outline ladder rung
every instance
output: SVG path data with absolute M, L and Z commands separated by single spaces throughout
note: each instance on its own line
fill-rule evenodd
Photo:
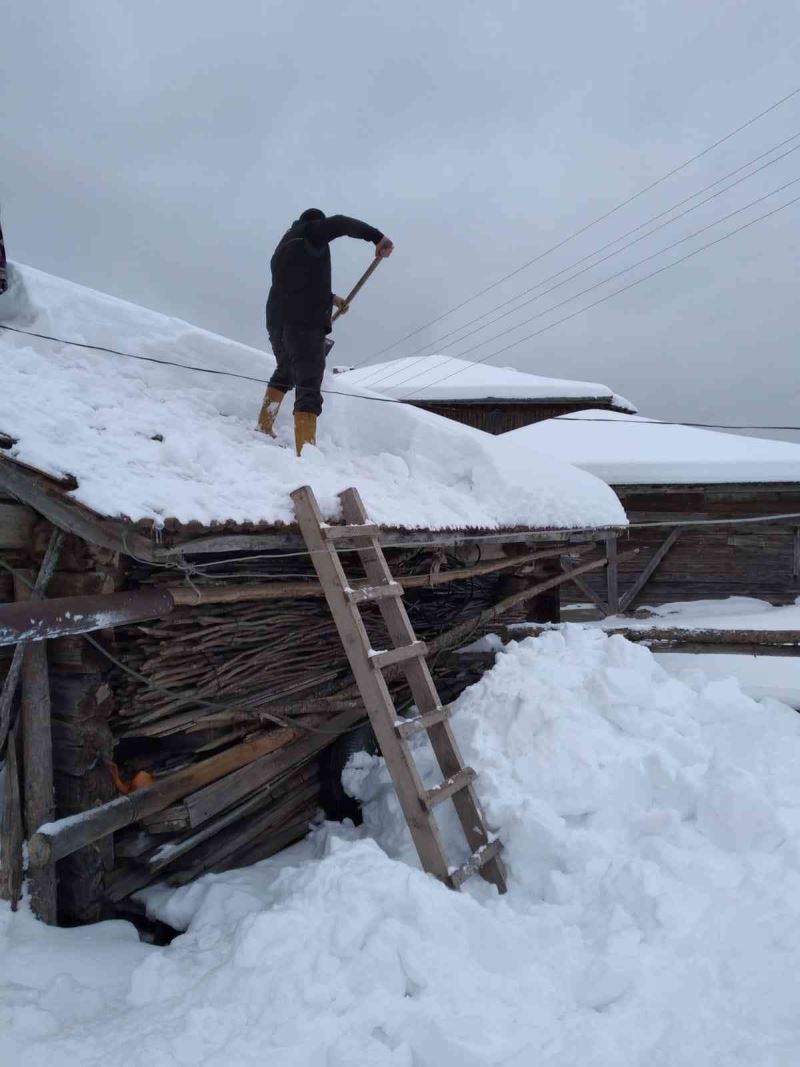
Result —
M 497 858 L 502 849 L 502 844 L 498 838 L 477 849 L 467 861 L 450 874 L 449 879 L 452 889 L 459 889 L 464 882 L 477 873 L 492 860 Z
M 428 790 L 423 794 L 422 799 L 424 806 L 430 810 L 450 797 L 455 793 L 469 786 L 476 776 L 476 772 L 470 767 L 465 767 L 438 785 Z
M 380 538 L 382 534 L 382 528 L 373 523 L 365 523 L 357 525 L 320 526 L 320 531 L 323 537 L 327 541 Z
M 389 598 L 398 598 L 403 596 L 403 588 L 400 583 L 394 581 L 386 584 L 374 586 L 363 586 L 359 588 L 345 590 L 351 604 L 357 604 L 381 600 Z
M 409 645 L 385 651 L 377 652 L 370 655 L 370 662 L 375 669 L 383 669 L 389 666 L 407 661 L 411 659 L 424 657 L 427 653 L 427 647 L 424 641 L 416 641 Z
M 401 720 L 395 723 L 395 730 L 398 735 L 406 739 L 420 732 L 445 721 L 450 717 L 451 711 L 450 705 L 444 705 L 424 714 L 405 720 Z

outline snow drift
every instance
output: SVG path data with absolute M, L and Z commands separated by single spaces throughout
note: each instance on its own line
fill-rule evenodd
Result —
M 504 436 L 516 447 L 527 447 L 572 463 L 613 485 L 644 484 L 715 484 L 800 481 L 800 445 L 789 442 L 710 431 L 686 426 L 665 424 L 653 419 L 596 409 L 583 411 L 551 419 L 513 431 Z
M 601 400 L 632 412 L 637 410 L 630 401 L 613 393 L 608 386 L 598 383 L 546 377 L 530 374 L 511 367 L 503 367 L 466 360 L 443 354 L 434 354 L 425 356 L 414 356 L 356 368 L 341 368 L 345 381 L 393 397 L 418 401 L 508 400 L 529 400 L 568 399 L 587 401 Z
M 299 462 L 291 445 L 291 405 L 278 417 L 278 443 L 255 431 L 256 417 L 274 362 L 272 356 L 179 321 L 28 268 L 18 268 L 39 313 L 25 316 L 24 327 L 39 333 L 206 369 L 207 373 L 165 366 L 37 339 L 0 329 L 4 389 L 0 398 L 0 430 L 18 440 L 10 455 L 51 474 L 73 473 L 80 484 L 73 497 L 103 515 L 155 519 L 280 523 L 293 521 L 290 492 L 301 484 L 312 484 L 326 518 L 338 516 L 337 492 L 356 484 L 373 519 L 387 526 L 418 528 L 578 527 L 625 523 L 624 513 L 614 494 L 602 482 L 563 463 L 522 449 L 502 450 L 490 436 L 343 383 L 341 375 L 325 378 L 326 405 L 317 448 L 306 451 Z
M 733 682 L 669 678 L 647 650 L 596 630 L 570 627 L 507 647 L 490 673 L 461 697 L 453 721 L 492 823 L 505 842 L 511 887 L 503 899 L 478 879 L 457 895 L 419 871 L 381 760 L 363 758 L 347 772 L 350 785 L 366 799 L 364 828 L 324 826 L 298 848 L 249 869 L 210 877 L 177 891 L 149 892 L 150 909 L 187 931 L 165 950 L 138 945 L 122 923 L 77 931 L 54 931 L 0 911 L 0 1061 L 38 1067 L 54 1064 L 215 1065 L 280 1063 L 284 1067 L 489 1067 L 683 1067 L 794 1067 L 800 1056 L 800 1016 L 795 978 L 800 962 L 800 718 L 783 705 L 747 699 Z M 429 782 L 434 771 L 421 746 L 420 755 Z

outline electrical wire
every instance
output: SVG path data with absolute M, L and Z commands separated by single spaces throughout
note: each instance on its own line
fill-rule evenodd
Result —
M 515 347 L 520 344 L 554 328 L 600 305 L 608 300 L 612 299 L 682 263 L 749 228 L 757 223 L 775 215 L 796 203 L 800 197 L 796 197 L 780 206 L 755 218 L 714 240 L 703 245 L 678 259 L 659 268 L 630 283 L 567 315 L 549 324 L 490 353 L 482 359 L 475 360 L 475 364 L 481 364 Z M 458 368 L 453 372 L 425 385 L 425 389 L 430 389 L 461 372 L 462 368 Z M 542 317 L 540 313 L 519 324 L 515 329 L 537 318 Z M 506 330 L 489 340 L 496 340 L 513 330 Z M 626 271 L 622 271 L 604 280 L 604 284 Z M 570 301 L 563 301 L 547 310 L 550 311 Z M 595 285 L 577 295 L 582 295 L 599 286 Z M 711 227 L 705 227 L 691 236 L 697 236 L 697 234 Z M 416 394 L 412 393 L 402 399 L 408 400 Z M 744 208 L 730 214 L 738 214 Z M 711 225 L 715 225 L 724 220 L 721 219 Z M 793 184 L 800 179 L 796 179 L 789 185 Z M 490 343 L 488 340 L 480 344 Z M 467 352 L 473 351 L 475 349 L 468 349 Z M 460 357 L 466 353 L 459 353 Z M 761 200 L 768 198 L 764 196 Z M 775 195 L 772 193 L 767 196 Z M 654 258 L 651 256 L 646 259 Z M 674 242 L 677 244 L 682 242 Z
M 23 335 L 45 340 L 72 347 L 87 348 L 100 353 L 106 353 L 135 360 L 140 360 L 189 371 L 243 379 L 263 384 L 269 384 L 267 380 L 218 369 L 213 369 L 186 364 L 175 361 L 143 356 L 95 345 L 90 345 L 56 336 L 39 333 L 0 323 L 0 329 L 11 331 Z M 639 425 L 669 425 L 708 429 L 800 431 L 800 425 L 753 424 L 705 423 L 674 420 L 644 420 Z M 404 405 L 406 400 L 387 397 L 367 396 L 356 393 L 322 389 L 323 393 L 374 402 L 398 405 Z M 126 544 L 126 554 L 145 565 L 172 566 L 172 564 L 139 558 Z M 597 421 L 619 421 L 602 418 L 580 419 L 584 422 Z M 776 212 L 770 212 L 747 224 L 749 226 Z M 386 547 L 409 547 L 409 544 L 386 545 Z M 777 210 L 781 210 L 796 201 L 791 201 Z M 558 416 L 563 422 L 571 416 Z M 717 241 L 695 251 L 702 251 Z M 731 236 L 740 231 L 736 230 L 727 236 Z M 344 548 L 339 551 L 355 551 Z M 195 564 L 186 564 L 191 569 Z M 654 275 L 647 275 L 642 281 Z M 607 299 L 617 294 L 609 294 Z
M 428 358 L 428 355 L 419 355 L 433 349 L 439 354 L 491 325 L 566 284 L 696 210 L 800 149 L 797 145 L 664 222 L 592 263 L 528 300 L 507 311 L 501 316 L 472 330 L 468 328 L 550 282 L 555 281 L 574 268 L 586 263 L 621 241 L 674 211 L 756 162 L 799 137 L 800 133 L 796 134 L 758 156 L 642 223 L 526 289 L 434 340 L 414 350 L 403 358 L 403 362 L 410 359 L 411 363 L 399 368 L 381 364 L 376 369 L 375 374 L 359 380 L 359 387 L 374 389 Z M 445 344 L 441 343 L 459 332 L 463 334 Z
M 800 93 L 800 87 L 798 87 L 708 146 L 594 219 L 525 263 L 451 308 L 432 319 L 365 359 L 362 364 L 387 352 L 467 305 L 521 272 L 605 220 L 709 153 L 773 111 Z
M 779 194 L 800 181 L 798 177 L 699 228 L 581 290 L 492 336 L 484 339 L 446 358 L 438 370 L 450 361 L 456 361 L 516 330 L 529 323 L 541 318 L 583 296 L 624 275 L 650 261 L 693 239 L 749 209 Z M 537 296 L 531 298 L 513 311 L 504 313 L 484 325 L 481 329 L 494 325 L 528 304 L 532 303 L 592 268 L 586 267 Z M 413 382 L 421 376 L 419 371 L 392 384 L 393 390 Z M 458 367 L 455 373 L 463 373 L 466 368 Z M 662 227 L 657 227 L 644 236 L 648 236 Z M 645 238 L 640 236 L 632 245 Z M 606 259 L 612 258 L 616 253 L 611 253 Z M 403 400 L 413 395 L 412 391 Z

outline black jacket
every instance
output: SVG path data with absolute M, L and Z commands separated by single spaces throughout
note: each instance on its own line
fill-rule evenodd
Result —
M 266 308 L 267 328 L 272 331 L 286 323 L 307 327 L 318 327 L 330 331 L 332 305 L 330 241 L 343 236 L 362 239 L 377 244 L 383 236 L 380 231 L 360 221 L 341 214 L 303 223 L 296 221 L 282 238 L 271 259 L 272 282 Z

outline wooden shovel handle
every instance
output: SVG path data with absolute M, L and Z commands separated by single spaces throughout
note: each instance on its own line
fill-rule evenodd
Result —
M 382 261 L 382 257 L 376 256 L 370 265 L 358 280 L 353 288 L 345 299 L 346 305 L 350 303 Z M 341 312 L 338 308 L 332 316 L 332 322 L 338 318 Z

